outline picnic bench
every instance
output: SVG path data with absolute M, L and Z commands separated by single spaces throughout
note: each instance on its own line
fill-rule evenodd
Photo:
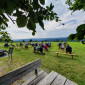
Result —
M 37 59 L 39 60 L 36 60 L 22 67 L 15 70 L 4 75 L 0 77 L 0 85 L 10 85 L 15 81 L 21 78 L 27 74 L 33 71 L 34 69 L 35 73 L 34 71 L 35 74 L 33 76 L 33 73 L 31 77 L 30 75 L 27 80 L 20 85 L 77 85 L 77 84 L 68 79 L 61 75 L 53 71 L 48 74 L 44 71 L 42 70 L 38 71 L 37 69 L 41 66 L 41 59 Z
M 57 53 L 57 57 L 59 53 L 60 54 L 72 56 L 72 60 L 75 55 L 76 57 L 76 54 L 64 53 L 56 52 L 54 53 Z
M 8 51 L 1 49 L 0 50 L 0 56 L 3 56 L 5 53 L 6 52 Z

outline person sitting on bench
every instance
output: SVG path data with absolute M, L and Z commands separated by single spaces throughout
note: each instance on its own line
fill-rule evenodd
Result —
M 40 48 L 40 52 L 43 53 L 43 48 L 41 44 Z
M 71 55 L 72 52 L 72 49 L 68 44 L 66 48 L 66 54 L 68 51 Z
M 11 46 L 7 43 L 6 42 L 4 46 L 6 47 L 8 47 Z
M 23 47 L 23 45 L 24 44 L 20 43 L 20 46 Z
M 62 42 L 61 50 L 64 50 L 64 44 Z
M 36 51 L 36 45 L 34 43 L 34 54 Z
M 39 53 L 40 49 L 39 44 L 37 47 L 37 50 Z
M 45 50 L 48 51 L 48 48 L 46 43 L 45 46 Z

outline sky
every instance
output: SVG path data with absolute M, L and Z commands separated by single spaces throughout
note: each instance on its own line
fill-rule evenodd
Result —
M 70 34 L 75 33 L 76 33 L 76 29 L 78 25 L 79 26 L 81 24 L 85 23 L 85 12 L 82 11 L 82 10 L 74 12 L 73 14 L 72 11 L 68 10 L 68 7 L 70 7 L 66 4 L 65 3 L 66 0 L 45 0 L 45 6 L 43 7 L 48 6 L 49 6 L 51 2 L 54 6 L 54 7 L 53 11 L 57 13 L 61 21 L 62 22 L 56 22 L 55 20 L 49 21 L 44 21 L 44 25 L 45 29 L 44 31 L 39 25 L 38 23 L 36 27 L 36 32 L 35 36 L 32 36 L 32 31 L 29 31 L 26 27 L 22 28 L 18 28 L 16 24 L 13 24 L 11 20 L 9 20 L 8 25 L 9 23 L 9 27 L 5 30 L 9 33 L 10 33 L 11 38 L 14 39 L 21 39 L 36 38 L 55 38 L 64 37 L 68 37 Z M 64 26 L 60 24 L 62 23 L 66 24 Z M 71 14 L 72 12 L 72 16 Z

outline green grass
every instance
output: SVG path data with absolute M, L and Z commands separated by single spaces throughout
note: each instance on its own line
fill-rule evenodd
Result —
M 13 56 L 13 62 L 10 62 L 10 60 L 8 60 L 8 57 L 0 58 L 0 75 L 3 75 L 22 66 L 35 60 L 39 58 L 41 58 L 42 63 L 42 67 L 41 68 L 45 70 L 47 72 L 51 72 L 53 70 L 69 79 L 75 82 L 79 85 L 85 85 L 85 45 L 84 45 L 79 42 L 68 42 L 68 44 L 72 47 L 73 51 L 73 53 L 77 55 L 76 57 L 75 55 L 73 60 L 72 57 L 67 55 L 61 55 L 60 53 L 58 57 L 57 54 L 54 53 L 58 50 L 57 44 L 56 42 L 52 42 L 52 46 L 49 50 L 49 52 L 44 51 L 45 53 L 45 55 L 35 54 L 33 51 L 33 47 L 29 47 L 27 50 L 24 48 L 20 48 L 20 50 L 18 49 L 14 49 Z M 5 43 L 0 43 L 0 48 L 3 49 L 7 49 L 8 51 L 8 48 L 4 48 L 3 45 Z

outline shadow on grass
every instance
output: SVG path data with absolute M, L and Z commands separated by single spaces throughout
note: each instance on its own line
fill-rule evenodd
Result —
M 45 55 L 45 53 L 35 52 L 34 53 L 34 54 Z
M 1 56 L 0 57 L 0 58 L 7 57 L 9 55 L 5 54 Z
M 79 61 L 79 60 L 74 57 L 73 59 L 72 58 L 71 56 L 65 56 L 67 57 L 63 56 L 57 55 L 59 56 L 55 55 L 54 57 L 56 58 L 57 57 L 58 58 L 71 60 L 76 60 Z M 76 57 L 77 57 L 77 56 L 76 55 Z

